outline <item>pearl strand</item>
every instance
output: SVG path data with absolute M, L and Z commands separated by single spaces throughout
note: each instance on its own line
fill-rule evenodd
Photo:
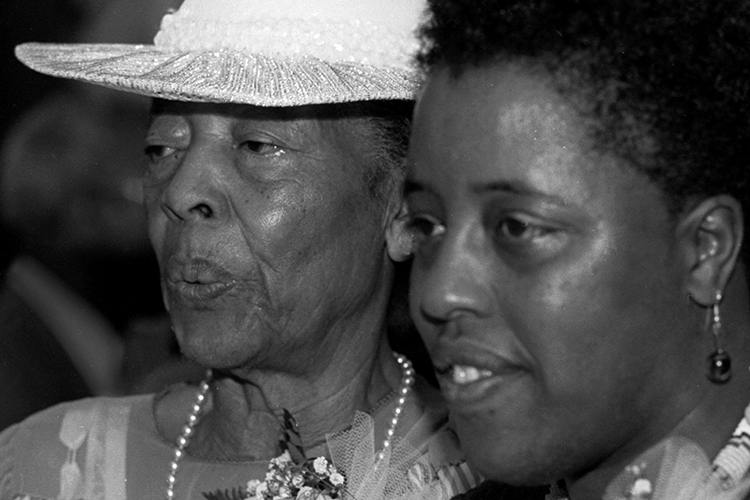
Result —
M 204 380 L 200 384 L 196 399 L 188 418 L 177 441 L 172 461 L 170 463 L 170 470 L 167 481 L 167 500 L 174 500 L 174 490 L 179 463 L 194 431 L 196 425 L 208 392 L 212 374 L 209 369 Z M 407 395 L 414 383 L 414 370 L 409 359 L 397 353 L 393 353 L 402 371 L 402 377 L 398 393 L 399 398 L 388 428 L 382 450 L 376 455 L 376 466 L 384 457 L 387 450 L 391 448 L 391 442 L 403 410 Z
M 391 446 L 391 441 L 393 437 L 401 415 L 402 414 L 407 395 L 414 383 L 414 371 L 410 360 L 404 356 L 394 353 L 394 355 L 402 370 L 402 377 L 399 392 L 399 398 L 384 441 L 382 450 L 377 455 L 376 464 L 382 460 L 386 452 Z
M 205 378 L 201 383 L 194 403 L 190 414 L 187 421 L 183 427 L 181 434 L 177 441 L 177 445 L 175 448 L 173 458 L 170 464 L 170 470 L 167 481 L 167 500 L 173 500 L 176 477 L 179 463 L 184 454 L 184 451 L 193 433 L 209 389 L 209 385 L 212 377 L 212 373 L 210 369 Z

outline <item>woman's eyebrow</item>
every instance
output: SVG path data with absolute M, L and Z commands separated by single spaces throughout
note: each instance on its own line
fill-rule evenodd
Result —
M 571 202 L 558 195 L 549 193 L 534 187 L 523 181 L 514 181 L 497 181 L 477 182 L 470 184 L 469 189 L 471 193 L 476 195 L 507 194 L 527 197 L 542 198 L 545 202 L 553 204 L 568 206 Z M 414 193 L 423 192 L 432 192 L 434 191 L 429 184 L 407 178 L 404 183 L 403 195 L 407 196 Z
M 567 206 L 570 202 L 558 195 L 533 186 L 522 180 L 505 180 L 503 181 L 497 181 L 479 182 L 473 183 L 469 186 L 470 192 L 477 195 L 496 194 L 501 193 L 529 197 L 542 198 L 546 201 Z
M 498 192 L 530 196 L 542 196 L 548 198 L 558 199 L 559 197 L 533 187 L 522 181 L 481 181 L 479 182 L 471 183 L 469 187 L 470 192 L 480 195 Z M 404 194 L 423 191 L 431 191 L 429 185 L 422 182 L 407 178 L 404 183 Z
M 491 181 L 487 182 L 478 182 L 470 184 L 470 191 L 476 194 L 484 194 L 498 192 L 506 192 L 511 194 L 530 195 L 542 195 L 546 196 L 548 194 L 533 188 L 524 182 L 518 181 Z

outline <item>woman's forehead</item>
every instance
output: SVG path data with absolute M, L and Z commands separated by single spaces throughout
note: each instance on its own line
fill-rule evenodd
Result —
M 517 141 L 534 140 L 527 145 L 537 148 L 553 146 L 578 150 L 587 136 L 580 117 L 565 99 L 550 84 L 548 78 L 514 67 L 494 66 L 469 69 L 456 78 L 448 70 L 432 73 L 418 106 L 415 127 L 415 140 L 419 141 L 425 132 L 435 138 L 452 134 L 458 139 L 455 143 L 456 150 L 467 149 L 457 154 L 471 155 L 478 148 L 485 147 L 491 149 Z
M 454 189 L 464 182 L 467 186 L 516 182 L 548 195 L 577 202 L 595 195 L 594 191 L 613 189 L 614 178 L 620 179 L 616 184 L 628 191 L 635 170 L 622 177 L 624 159 L 612 152 L 595 149 L 590 119 L 584 116 L 553 86 L 553 80 L 546 75 L 519 67 L 488 66 L 466 70 L 458 78 L 446 71 L 432 74 L 419 103 L 409 158 L 409 180 L 413 183 L 430 185 L 434 183 L 436 169 L 454 179 Z
M 211 103 L 176 101 L 154 99 L 151 111 L 152 120 L 157 117 L 164 116 L 215 116 L 237 121 L 246 120 L 275 122 L 293 127 L 313 126 L 322 121 L 319 119 L 320 113 L 309 107 L 264 107 L 245 104 L 225 103 Z
M 165 128 L 173 130 L 183 127 L 188 135 L 191 129 L 210 123 L 222 130 L 244 130 L 248 127 L 268 132 L 274 135 L 279 134 L 279 138 L 294 140 L 288 146 L 298 144 L 308 149 L 314 146 L 339 150 L 350 153 L 354 151 L 353 145 L 355 141 L 347 140 L 354 134 L 362 135 L 361 120 L 340 117 L 331 105 L 323 105 L 292 107 L 263 107 L 244 104 L 222 103 L 200 103 L 176 101 L 155 100 L 150 114 L 150 128 L 152 133 Z
M 493 134 L 504 142 L 519 136 L 533 135 L 535 145 L 539 147 L 553 143 L 575 149 L 579 154 L 615 157 L 639 171 L 653 163 L 659 151 L 658 134 L 653 125 L 653 112 L 646 106 L 635 106 L 626 96 L 628 87 L 615 79 L 597 78 L 563 63 L 555 67 L 527 60 L 482 65 L 466 69 L 457 74 L 446 68 L 431 73 L 420 103 L 419 110 L 424 100 L 443 101 L 449 106 L 454 102 L 455 115 L 448 120 L 454 123 L 465 121 L 461 127 L 474 131 L 477 136 L 489 136 L 487 128 L 491 123 Z M 420 124 L 418 113 L 416 127 L 424 126 L 425 121 L 432 121 L 436 130 L 440 129 L 434 119 L 434 113 L 447 107 L 430 105 L 427 111 L 431 116 Z

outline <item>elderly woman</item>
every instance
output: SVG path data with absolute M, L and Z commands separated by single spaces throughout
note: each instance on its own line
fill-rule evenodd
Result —
M 561 480 L 568 493 L 555 486 L 548 498 L 591 499 L 748 499 L 750 366 L 750 312 L 744 232 L 750 207 L 750 102 L 748 98 L 750 5 L 749 1 L 653 0 L 498 1 L 494 2 L 435 0 L 421 57 L 430 74 L 417 105 L 406 179 L 408 223 L 418 237 L 411 284 L 412 313 L 430 352 L 460 440 L 472 465 L 489 478 L 519 484 L 550 484 Z
M 395 230 L 387 246 L 386 231 L 401 203 L 400 159 L 405 147 L 415 73 L 408 65 L 422 4 L 415 1 L 283 1 L 187 0 L 177 12 L 166 15 L 153 46 L 101 45 L 68 46 L 31 44 L 19 47 L 16 55 L 35 70 L 155 97 L 146 143 L 147 168 L 144 185 L 150 236 L 160 265 L 163 294 L 183 354 L 213 369 L 199 387 L 181 386 L 158 395 L 80 401 L 47 410 L 0 434 L 0 498 L 117 499 L 180 498 L 393 498 L 426 491 L 435 498 L 466 489 L 473 481 L 447 428 L 442 403 L 415 374 L 408 359 L 392 352 L 385 337 L 385 313 L 394 273 L 388 250 L 403 257 L 410 241 Z

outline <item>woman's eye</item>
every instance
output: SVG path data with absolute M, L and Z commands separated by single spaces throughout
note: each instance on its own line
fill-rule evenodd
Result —
M 498 228 L 499 235 L 498 236 L 508 241 L 517 242 L 526 242 L 545 235 L 553 231 L 551 229 L 540 226 L 516 217 L 508 217 L 500 221 Z
M 151 162 L 156 162 L 164 158 L 173 154 L 177 151 L 176 148 L 171 147 L 162 145 L 147 145 L 144 150 L 145 154 Z
M 445 227 L 437 218 L 427 215 L 414 215 L 409 218 L 407 226 L 416 246 L 428 239 L 438 237 L 445 232 Z
M 285 151 L 282 147 L 270 142 L 249 140 L 241 143 L 240 147 L 258 155 L 267 156 L 279 156 L 285 153 Z

